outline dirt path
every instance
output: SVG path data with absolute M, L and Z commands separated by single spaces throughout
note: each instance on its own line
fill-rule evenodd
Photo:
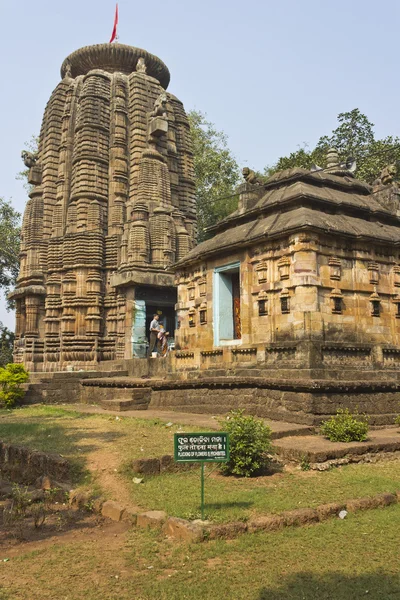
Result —
M 105 450 L 96 450 L 86 455 L 87 463 L 87 467 L 92 473 L 96 482 L 105 490 L 110 498 L 117 501 L 123 505 L 131 507 L 132 509 L 143 510 L 143 509 L 132 504 L 131 498 L 125 480 L 118 472 L 121 462 L 121 456 L 107 449 Z

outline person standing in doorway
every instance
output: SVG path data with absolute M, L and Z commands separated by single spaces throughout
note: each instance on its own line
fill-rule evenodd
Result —
M 153 319 L 150 324 L 150 329 L 149 352 L 149 357 L 151 357 L 152 353 L 153 352 L 157 351 L 158 341 L 158 334 L 160 330 L 159 318 L 159 314 L 154 314 Z

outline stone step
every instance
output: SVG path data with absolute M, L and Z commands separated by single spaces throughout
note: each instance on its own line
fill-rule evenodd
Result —
M 140 398 L 122 398 L 114 399 L 114 398 L 106 400 L 100 400 L 99 405 L 106 410 L 122 411 L 135 410 L 146 410 L 148 407 L 149 401 L 144 397 Z

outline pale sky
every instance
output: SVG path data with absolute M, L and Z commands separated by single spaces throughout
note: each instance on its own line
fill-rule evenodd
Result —
M 136 2 L 132 0 L 119 0 L 119 42 L 143 48 L 160 57 L 167 65 L 171 73 L 170 91 L 182 100 L 187 110 L 194 108 L 207 113 L 209 119 L 229 136 L 229 145 L 240 164 L 261 170 L 306 142 L 312 147 L 321 135 L 330 133 L 337 123 L 337 114 L 357 107 L 374 123 L 377 137 L 400 134 L 400 121 L 398 117 L 400 1 L 383 0 L 377 4 L 371 0 L 336 0 L 332 2 L 312 0 L 248 1 L 228 0 L 180 0 Z M 27 199 L 21 182 L 15 180 L 15 175 L 22 167 L 20 152 L 33 133 L 38 135 L 45 104 L 60 78 L 59 69 L 65 57 L 79 47 L 109 41 L 115 10 L 115 0 L 0 0 L 0 20 L 2 27 L 0 42 L 2 89 L 0 98 L 0 196 L 9 199 L 21 213 Z M 13 314 L 5 312 L 4 303 L 0 298 L 0 319 L 10 328 L 14 327 Z

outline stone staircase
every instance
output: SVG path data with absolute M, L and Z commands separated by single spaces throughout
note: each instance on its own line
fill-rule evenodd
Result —
M 82 379 L 101 377 L 103 378 L 123 376 L 127 376 L 127 371 L 88 371 L 66 372 L 42 373 L 31 373 L 29 381 L 25 386 L 24 404 L 45 403 L 43 404 L 80 403 L 81 385 Z

